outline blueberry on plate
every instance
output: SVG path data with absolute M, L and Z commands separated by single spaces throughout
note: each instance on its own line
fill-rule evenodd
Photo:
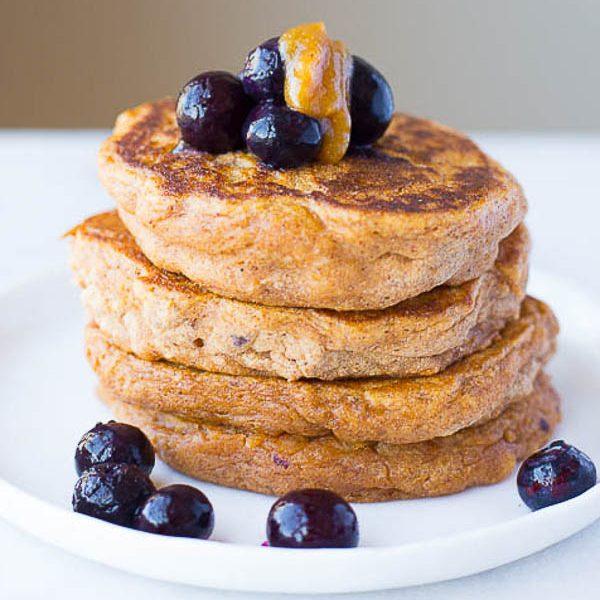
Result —
M 182 139 L 193 148 L 213 153 L 224 153 L 240 147 L 242 143 L 241 129 L 251 107 L 251 100 L 244 92 L 242 84 L 236 77 L 224 71 L 211 71 L 199 74 L 186 84 L 178 97 L 176 113 Z
M 78 476 L 94 465 L 106 463 L 124 463 L 136 465 L 147 474 L 151 473 L 155 463 L 155 454 L 151 443 L 144 433 L 138 428 L 128 424 L 120 423 L 111 420 L 107 424 L 100 423 L 83 435 L 77 446 L 75 456 L 75 465 Z
M 93 467 L 84 472 L 76 483 L 72 500 L 73 511 L 119 525 L 131 526 L 134 515 L 150 495 L 155 492 L 155 487 L 147 475 L 138 466 L 126 464 L 105 463 Z
M 285 75 L 284 64 L 278 48 L 278 38 L 271 38 L 255 48 L 248 54 L 240 77 L 245 92 L 256 101 L 272 100 L 283 101 Z
M 147 499 L 134 519 L 133 526 L 142 531 L 164 535 L 205 539 L 209 538 L 214 528 L 214 513 L 212 505 L 205 495 L 196 488 L 186 485 L 177 484 L 161 488 Z
M 596 468 L 590 458 L 575 447 L 560 440 L 552 443 L 547 447 L 531 455 L 520 467 L 517 478 L 517 484 L 520 497 L 530 509 L 536 510 L 560 503 L 580 495 L 596 484 Z
M 270 546 L 294 548 L 349 548 L 358 546 L 359 534 L 357 517 L 350 505 L 341 497 L 331 491 L 315 489 L 305 489 L 290 492 L 277 500 L 270 510 L 267 521 L 267 537 Z
M 284 168 L 297 167 L 316 159 L 322 144 L 322 133 L 320 124 L 317 120 L 285 106 L 272 103 L 263 103 L 252 110 L 245 125 L 247 149 L 258 157 L 267 165 L 274 168 Z
M 351 99 L 350 103 L 351 121 L 351 143 L 359 146 L 372 144 L 384 134 L 392 118 L 394 111 L 394 103 L 392 90 L 383 75 L 365 60 L 357 56 L 353 56 L 353 71 L 351 81 Z

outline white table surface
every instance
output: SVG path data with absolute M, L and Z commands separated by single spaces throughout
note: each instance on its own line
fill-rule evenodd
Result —
M 66 259 L 65 243 L 60 240 L 60 235 L 87 215 L 113 205 L 96 180 L 95 152 L 104 132 L 0 131 L 0 292 L 14 284 L 61 265 Z M 534 238 L 533 265 L 557 273 L 586 287 L 592 295 L 600 296 L 600 137 L 562 134 L 481 134 L 474 136 L 484 148 L 516 174 L 530 199 L 529 225 Z M 48 546 L 0 521 L 0 599 L 49 598 L 96 600 L 118 599 L 257 598 L 261 596 L 203 590 L 144 579 L 89 562 Z M 527 559 L 472 577 L 428 586 L 356 596 L 362 599 L 496 599 L 512 597 L 561 598 L 597 598 L 600 594 L 600 521 L 576 536 Z M 299 576 L 311 577 L 300 569 Z

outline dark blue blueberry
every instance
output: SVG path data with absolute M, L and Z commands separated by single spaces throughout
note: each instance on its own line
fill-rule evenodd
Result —
M 142 531 L 164 535 L 205 539 L 209 538 L 214 528 L 214 513 L 212 505 L 203 493 L 193 487 L 185 485 L 170 485 L 159 490 L 147 499 L 134 520 L 134 527 Z
M 342 548 L 357 547 L 359 539 L 359 531 L 357 517 L 351 506 L 341 497 L 331 491 L 315 489 L 291 491 L 275 502 L 270 511 L 267 521 L 267 537 L 270 546 L 296 548 Z
M 195 149 L 215 153 L 222 153 L 239 148 L 242 144 L 241 129 L 251 107 L 251 100 L 244 92 L 241 82 L 231 74 L 221 71 L 204 72 L 195 77 L 186 84 L 180 93 L 177 104 L 177 120 L 183 140 Z
M 576 448 L 561 440 L 554 442 L 547 447 L 531 455 L 520 467 L 517 478 L 518 491 L 521 498 L 530 509 L 536 510 L 565 501 L 580 495 L 596 484 L 596 469 L 594 464 L 588 456 Z
M 257 102 L 269 100 L 283 101 L 285 73 L 283 61 L 278 48 L 278 38 L 272 38 L 253 49 L 247 56 L 244 67 L 240 75 L 245 92 Z
M 124 463 L 136 465 L 149 475 L 155 465 L 155 454 L 152 445 L 144 433 L 139 429 L 131 425 L 110 421 L 105 424 L 99 423 L 82 437 L 77 446 L 75 456 L 75 465 L 78 476 L 94 465 L 106 463 Z
M 392 118 L 394 111 L 394 103 L 392 90 L 383 75 L 366 61 L 358 56 L 353 56 L 353 71 L 351 81 L 351 100 L 350 104 L 351 120 L 351 143 L 358 145 L 365 145 L 372 144 L 384 134 Z
M 250 113 L 245 127 L 246 133 L 246 143 L 249 151 L 255 154 L 267 165 L 274 168 L 285 168 L 296 167 L 316 159 L 322 144 L 322 131 L 318 121 L 308 116 L 284 106 L 271 103 L 265 103 L 256 107 Z
M 76 483 L 72 500 L 73 511 L 80 513 L 119 525 L 131 526 L 135 514 L 150 495 L 155 492 L 155 487 L 147 475 L 135 465 L 106 463 L 95 466 L 84 472 Z

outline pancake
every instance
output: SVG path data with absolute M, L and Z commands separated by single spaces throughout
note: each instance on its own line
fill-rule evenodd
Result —
M 378 376 L 407 376 L 436 374 L 457 360 L 489 345 L 508 320 L 517 317 L 526 286 L 529 237 L 523 224 L 500 244 L 500 253 L 493 268 L 479 277 L 456 287 L 442 286 L 386 310 L 340 312 L 323 309 L 300 309 L 264 306 L 218 297 L 183 277 L 156 268 L 145 257 L 116 214 L 112 212 L 91 217 L 72 231 L 72 265 L 88 315 L 114 344 L 146 360 L 164 359 L 202 370 L 238 375 L 278 376 L 291 380 L 314 378 L 325 380 Z
M 285 433 L 313 436 L 331 433 L 340 440 L 353 442 L 382 441 L 397 444 L 415 442 L 451 434 L 470 425 L 495 416 L 512 401 L 531 392 L 533 383 L 542 366 L 554 352 L 557 324 L 551 310 L 542 302 L 529 298 L 524 301 L 519 319 L 508 324 L 495 342 L 487 348 L 459 361 L 437 375 L 409 378 L 379 378 L 330 382 L 312 381 L 288 382 L 279 378 L 229 376 L 183 367 L 168 362 L 143 360 L 112 345 L 96 326 L 88 326 L 86 333 L 86 354 L 103 387 L 120 400 L 147 410 L 177 414 L 187 419 L 274 435 Z
M 512 232 L 525 216 L 527 201 L 514 178 L 461 133 L 427 120 L 397 113 L 386 134 L 373 148 L 353 151 L 336 165 L 313 164 L 290 170 L 271 170 L 261 165 L 251 154 L 239 151 L 216 155 L 188 150 L 173 152 L 179 140 L 173 101 L 168 99 L 128 109 L 118 117 L 112 136 L 102 145 L 99 156 L 100 178 L 117 203 L 120 216 L 148 258 L 159 267 L 183 274 L 218 295 L 269 305 L 357 310 L 386 308 L 445 283 L 456 284 L 475 278 L 491 268 L 498 252 L 498 243 Z
M 190 476 L 217 484 L 279 496 L 291 490 L 305 487 L 331 489 L 349 500 L 370 502 L 404 498 L 436 496 L 455 493 L 472 486 L 490 484 L 501 481 L 511 474 L 517 461 L 524 458 L 548 441 L 560 417 L 559 398 L 546 377 L 540 374 L 530 395 L 508 407 L 501 415 L 485 424 L 463 430 L 451 436 L 409 445 L 371 444 L 349 444 L 341 442 L 332 436 L 314 438 L 286 435 L 273 437 L 183 420 L 173 415 L 142 409 L 118 400 L 109 393 L 105 397 L 118 419 L 138 426 L 148 435 L 161 458 L 172 467 Z

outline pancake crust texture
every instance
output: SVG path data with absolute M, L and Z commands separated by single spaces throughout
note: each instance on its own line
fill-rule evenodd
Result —
M 463 430 L 451 436 L 409 445 L 392 445 L 383 443 L 351 444 L 341 442 L 332 436 L 313 438 L 289 435 L 269 436 L 184 420 L 177 416 L 143 409 L 121 401 L 110 393 L 104 395 L 118 419 L 138 426 L 148 435 L 163 460 L 174 468 L 190 476 L 217 484 L 279 496 L 291 490 L 306 487 L 331 489 L 351 501 L 370 502 L 404 498 L 436 496 L 455 493 L 472 486 L 496 483 L 508 477 L 514 469 L 516 463 L 547 442 L 560 418 L 559 398 L 546 377 L 541 373 L 528 397 L 512 404 L 498 417 L 484 424 Z
M 400 377 L 435 374 L 456 361 L 489 345 L 509 320 L 517 317 L 525 293 L 528 267 L 529 235 L 523 224 L 500 244 L 500 252 L 493 267 L 479 277 L 457 286 L 442 286 L 382 311 L 339 311 L 264 306 L 218 297 L 182 276 L 156 268 L 144 255 L 114 211 L 89 218 L 73 230 L 71 263 L 90 320 L 95 322 L 112 343 L 146 360 L 162 359 L 203 370 L 234 375 L 278 376 L 290 380 L 309 378 L 327 380 L 381 376 Z
M 96 326 L 88 326 L 86 333 L 86 354 L 103 387 L 120 400 L 147 410 L 177 414 L 186 419 L 274 435 L 285 433 L 313 436 L 331 433 L 339 439 L 351 442 L 382 441 L 397 444 L 415 442 L 452 434 L 459 430 L 497 415 L 511 402 L 530 393 L 536 376 L 554 351 L 558 326 L 554 315 L 546 305 L 528 297 L 523 303 L 520 318 L 506 325 L 496 341 L 487 348 L 457 362 L 437 375 L 408 378 L 380 378 L 326 382 L 316 380 L 292 382 L 270 377 L 247 377 L 216 374 L 176 365 L 168 362 L 143 360 L 112 345 Z
M 498 243 L 512 232 L 525 216 L 527 201 L 514 178 L 461 133 L 433 122 L 397 113 L 384 137 L 371 149 L 355 150 L 336 165 L 314 164 L 291 170 L 272 170 L 261 165 L 251 154 L 240 151 L 217 155 L 178 148 L 179 136 L 172 100 L 167 99 L 130 108 L 118 117 L 112 136 L 102 145 L 99 157 L 100 178 L 117 203 L 120 215 L 147 257 L 159 267 L 182 274 L 218 295 L 268 305 L 356 310 L 387 308 L 445 283 L 458 284 L 477 277 L 492 267 L 498 252 Z

